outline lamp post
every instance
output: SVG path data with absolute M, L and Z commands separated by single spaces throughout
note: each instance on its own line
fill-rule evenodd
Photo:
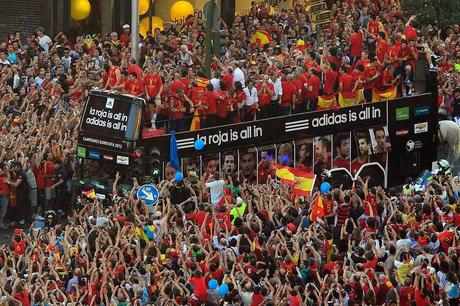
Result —
M 135 59 L 137 64 L 138 63 L 139 51 L 138 53 L 139 47 L 139 0 L 133 0 L 131 1 L 132 5 L 132 8 L 131 13 L 132 11 L 131 20 L 131 58 Z

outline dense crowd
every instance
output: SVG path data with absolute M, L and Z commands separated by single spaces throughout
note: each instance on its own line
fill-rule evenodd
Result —
M 90 41 L 60 33 L 52 39 L 40 27 L 33 37 L 22 37 L 20 32 L 10 35 L 0 44 L 0 102 L 1 106 L 0 171 L 0 229 L 14 228 L 11 244 L 0 246 L 0 303 L 6 305 L 239 305 L 459 305 L 458 226 L 460 222 L 460 210 L 457 206 L 459 180 L 445 171 L 437 172 L 423 191 L 416 191 L 409 180 L 402 190 L 368 187 L 368 179 L 358 180 L 350 190 L 334 189 L 307 197 L 294 197 L 289 187 L 268 176 L 264 184 L 256 184 L 230 176 L 221 176 L 215 169 L 203 177 L 192 176 L 176 180 L 172 168 L 168 179 L 160 184 L 160 202 L 150 209 L 132 193 L 124 194 L 117 187 L 121 180 L 130 180 L 117 173 L 111 199 L 100 201 L 78 195 L 82 210 L 73 210 L 76 161 L 76 138 L 83 101 L 92 87 L 113 89 L 144 97 L 151 106 L 148 119 L 156 128 L 189 130 L 192 115 L 199 116 L 201 127 L 342 106 L 340 100 L 351 104 L 371 101 L 373 91 L 383 92 L 395 89 L 400 96 L 414 94 L 415 65 L 419 57 L 425 57 L 430 70 L 439 76 L 439 115 L 454 119 L 460 115 L 460 41 L 458 24 L 442 29 L 418 27 L 416 18 L 404 15 L 397 1 L 339 1 L 332 5 L 333 20 L 329 29 L 315 33 L 304 5 L 295 2 L 292 9 L 271 13 L 268 6 L 254 2 L 249 12 L 237 17 L 231 26 L 221 22 L 221 57 L 212 59 L 212 76 L 209 80 L 204 77 L 204 27 L 202 21 L 190 16 L 183 25 L 167 24 L 142 38 L 139 63 L 131 60 L 129 26 L 125 25 L 120 33 L 97 35 Z M 272 40 L 264 46 L 249 41 L 256 30 L 269 32 Z M 311 220 L 311 210 L 321 195 L 324 207 L 321 219 Z

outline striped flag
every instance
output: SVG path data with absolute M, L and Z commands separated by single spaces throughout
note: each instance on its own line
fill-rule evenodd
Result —
M 206 88 L 210 81 L 207 79 L 202 77 L 198 77 L 197 79 L 196 77 L 196 82 L 198 87 Z
M 331 95 L 327 96 L 318 96 L 318 105 L 317 103 L 318 108 L 316 109 L 320 110 L 323 109 L 323 110 L 327 109 L 331 109 L 336 102 L 336 98 L 334 95 Z
M 258 30 L 256 31 L 255 31 L 251 38 L 250 43 L 252 44 L 256 44 L 262 47 L 263 46 L 269 43 L 273 40 L 271 35 L 269 32 L 262 30 Z
M 387 100 L 394 100 L 397 96 L 397 88 L 396 86 L 392 86 L 387 89 L 383 90 L 373 89 L 372 94 L 372 102 L 382 101 Z
M 364 93 L 363 89 L 354 92 L 340 93 L 339 94 L 338 99 L 338 103 L 340 107 L 344 107 L 351 106 L 358 104 L 364 103 L 365 99 L 364 97 Z
M 322 196 L 318 195 L 314 200 L 311 213 L 310 218 L 312 222 L 316 222 L 318 218 L 320 218 L 324 216 L 324 209 L 323 200 Z
M 94 189 L 90 189 L 92 190 L 82 191 L 82 193 L 83 195 L 87 197 L 87 198 L 92 200 L 96 199 L 96 194 Z
M 279 165 L 275 165 L 276 172 L 276 176 L 283 182 L 287 184 L 292 187 L 292 194 L 299 196 L 310 196 L 315 183 L 316 175 L 305 172 L 289 167 Z
M 190 131 L 195 131 L 200 129 L 200 118 L 198 110 L 195 110 L 193 116 L 193 120 L 192 118 L 191 124 Z

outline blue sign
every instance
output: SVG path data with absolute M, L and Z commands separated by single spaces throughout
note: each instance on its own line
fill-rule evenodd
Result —
M 422 105 L 415 107 L 414 114 L 416 117 L 421 116 L 429 115 L 430 113 L 430 105 Z
M 158 202 L 159 196 L 159 192 L 155 185 L 147 184 L 139 187 L 137 193 L 137 198 L 144 201 L 146 204 L 146 206 L 150 206 L 154 205 Z
M 88 154 L 89 158 L 94 159 L 100 159 L 101 157 L 101 153 L 99 152 L 93 151 L 89 151 Z

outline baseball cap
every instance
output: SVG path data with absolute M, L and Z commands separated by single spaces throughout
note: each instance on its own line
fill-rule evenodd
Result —
M 130 27 L 130 25 L 128 24 L 124 24 L 122 27 L 122 29 L 129 29 Z
M 243 204 L 243 199 L 241 197 L 237 197 L 236 203 L 238 204 L 236 205 L 240 205 Z
M 161 211 L 156 211 L 155 213 L 155 217 L 161 217 L 162 215 Z
M 296 227 L 293 223 L 289 223 L 287 226 L 287 227 L 289 230 L 290 231 L 293 233 L 296 231 Z

